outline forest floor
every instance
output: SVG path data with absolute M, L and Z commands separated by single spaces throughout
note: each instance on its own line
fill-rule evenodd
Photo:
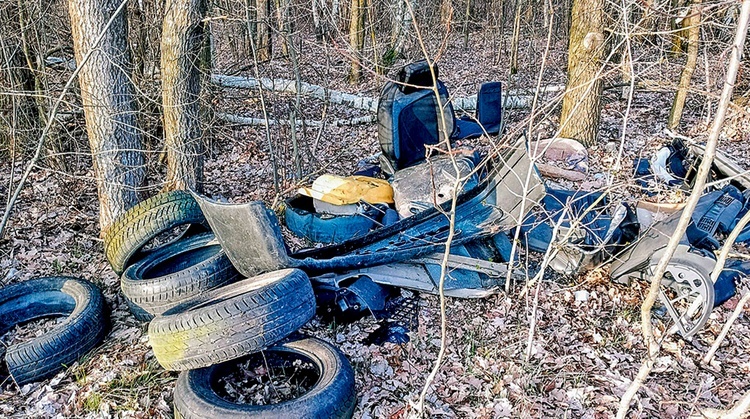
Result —
M 526 289 L 523 283 L 513 285 L 509 292 L 478 300 L 447 299 L 448 342 L 446 358 L 427 397 L 428 417 L 613 417 L 620 398 L 636 374 L 645 353 L 640 330 L 640 307 L 648 285 L 640 281 L 628 287 L 612 283 L 601 268 L 578 277 L 547 276 L 537 288 Z M 111 314 L 112 330 L 101 347 L 54 378 L 20 387 L 8 379 L 0 387 L 0 417 L 171 417 L 172 391 L 177 374 L 160 368 L 148 343 L 146 328 L 130 315 L 119 289 L 119 281 L 105 260 L 99 235 L 96 191 L 91 169 L 82 164 L 71 176 L 44 169 L 35 170 L 15 207 L 7 236 L 0 244 L 0 286 L 44 275 L 76 275 L 92 281 L 103 289 Z M 673 335 L 663 336 L 662 351 L 632 410 L 634 417 L 687 417 L 707 408 L 728 408 L 750 388 L 750 317 L 745 313 L 738 320 L 711 364 L 703 367 L 699 363 L 736 304 L 736 298 L 715 309 L 705 329 L 689 342 Z M 411 332 L 409 344 L 364 345 L 363 341 L 378 325 L 370 317 L 348 325 L 324 324 L 316 317 L 301 332 L 327 339 L 343 350 L 355 369 L 358 398 L 356 418 L 404 418 L 411 402 L 417 399 L 440 346 L 438 297 L 421 295 L 419 305 L 419 327 Z M 590 151 L 590 170 L 585 188 L 597 188 L 612 178 L 613 196 L 634 201 L 639 193 L 629 182 L 634 157 L 647 157 L 670 140 L 663 130 L 673 94 L 636 88 L 624 131 L 622 125 L 628 102 L 620 97 L 620 89 L 606 89 L 599 141 Z M 220 127 L 206 163 L 206 194 L 240 202 L 256 199 L 274 201 L 270 160 L 261 130 L 249 127 Z M 319 170 L 348 175 L 358 160 L 379 151 L 375 123 L 352 127 L 329 127 L 317 140 L 314 132 L 302 138 L 311 151 L 304 162 L 307 173 Z M 478 40 L 467 49 L 452 43 L 440 62 L 441 77 L 455 95 L 474 93 L 480 82 L 496 79 L 506 81 L 507 63 L 494 64 L 494 53 L 487 41 Z M 346 86 L 342 62 L 321 63 L 313 49 L 301 57 L 303 81 L 375 97 L 381 84 L 368 74 L 362 86 Z M 719 147 L 747 168 L 750 157 L 748 109 L 732 109 Z M 679 133 L 700 140 L 706 138 L 716 97 L 691 95 Z M 673 87 L 680 66 L 655 59 L 638 63 L 643 79 Z M 257 101 L 250 100 L 248 92 L 222 91 L 217 100 L 225 108 L 257 117 Z M 552 48 L 544 76 L 545 84 L 558 85 L 564 81 L 564 50 Z M 531 136 L 544 138 L 554 133 L 559 106 L 545 119 L 539 118 Z M 17 181 L 24 167 L 0 163 L 0 196 L 6 196 L 11 172 Z M 515 77 L 510 87 L 534 88 L 538 64 Z M 292 78 L 287 66 L 274 62 L 261 67 L 263 76 Z M 713 80 L 699 67 L 693 81 L 714 93 L 721 80 Z M 509 131 L 518 130 L 529 111 L 509 113 Z M 321 105 L 305 99 L 305 118 L 320 119 Z M 532 316 L 537 320 L 530 359 L 524 360 Z M 522 49 L 533 56 L 520 58 L 537 64 L 544 47 Z M 682 192 L 665 189 L 656 199 L 683 199 Z M 282 176 L 287 197 L 299 179 Z M 292 99 L 286 97 L 272 108 L 281 115 Z M 621 169 L 614 168 L 621 139 L 624 143 Z M 561 181 L 563 188 L 579 188 L 583 185 Z M 575 299 L 576 291 L 587 291 L 587 299 Z M 534 308 L 534 294 L 538 294 L 538 308 Z M 712 68 L 707 74 L 723 74 Z M 330 112 L 350 113 L 342 108 Z

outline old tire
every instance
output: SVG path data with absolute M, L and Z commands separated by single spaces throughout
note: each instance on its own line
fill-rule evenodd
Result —
M 132 304 L 153 315 L 158 315 L 207 291 L 237 281 L 239 275 L 218 243 L 211 243 L 214 239 L 213 233 L 202 233 L 176 242 L 151 252 L 127 268 L 121 278 L 121 286 L 123 293 Z
M 3 351 L 9 372 L 19 385 L 51 377 L 66 367 L 71 365 L 102 341 L 108 330 L 108 318 L 105 314 L 105 302 L 100 290 L 90 282 L 72 277 L 59 276 L 38 278 L 4 287 L 0 291 L 0 335 L 4 334 L 17 325 L 40 318 L 54 316 L 67 316 L 66 320 L 48 332 L 19 344 L 0 349 L 0 356 Z
M 260 350 L 276 343 L 301 327 L 315 314 L 315 300 L 310 280 L 303 271 L 296 269 L 286 269 L 268 273 L 240 281 L 205 293 L 195 299 L 175 307 L 152 320 L 149 326 L 149 339 L 157 360 L 166 370 L 183 370 L 200 368 L 234 359 Z
M 166 193 L 160 194 L 139 203 L 114 221 L 103 233 L 105 252 L 107 258 L 114 271 L 119 275 L 125 270 L 131 260 L 146 244 L 157 236 L 174 228 L 185 225 L 200 225 L 207 226 L 207 222 L 195 199 L 186 191 L 173 191 Z
M 134 318 L 140 322 L 145 323 L 150 322 L 156 316 L 144 310 L 140 307 L 131 301 L 125 296 L 123 296 L 128 309 Z
M 188 419 L 207 418 L 303 418 L 316 419 L 331 418 L 336 419 L 351 418 L 356 405 L 354 374 L 347 358 L 335 347 L 317 338 L 306 338 L 294 341 L 271 347 L 262 354 L 255 354 L 250 356 L 260 357 L 270 365 L 275 358 L 279 360 L 279 367 L 289 369 L 292 360 L 298 359 L 313 366 L 318 378 L 313 387 L 299 397 L 274 404 L 258 405 L 233 403 L 220 396 L 215 390 L 218 378 L 223 376 L 236 366 L 236 362 L 231 362 L 200 369 L 182 372 L 178 378 L 174 392 L 174 404 L 175 416 Z

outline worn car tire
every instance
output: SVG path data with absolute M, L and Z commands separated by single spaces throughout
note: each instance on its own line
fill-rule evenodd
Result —
M 317 338 L 304 338 L 268 348 L 264 353 L 264 357 L 271 359 L 270 353 L 282 353 L 285 357 L 300 359 L 313 365 L 319 377 L 314 386 L 300 397 L 279 403 L 266 405 L 239 404 L 230 402 L 216 393 L 215 382 L 237 363 L 233 362 L 182 372 L 178 378 L 174 392 L 174 403 L 175 417 L 188 419 L 209 418 L 275 418 L 338 419 L 351 418 L 357 402 L 353 370 L 348 360 L 337 348 Z
M 146 244 L 160 234 L 182 225 L 200 225 L 207 226 L 207 222 L 195 199 L 186 191 L 173 191 L 157 195 L 141 202 L 116 219 L 103 233 L 105 252 L 107 258 L 114 271 L 119 275 L 125 270 L 131 260 Z
M 211 291 L 173 308 L 152 320 L 149 326 L 149 339 L 157 360 L 166 370 L 183 370 L 200 368 L 227 361 L 258 351 L 279 341 L 298 329 L 315 314 L 315 299 L 309 278 L 303 271 L 296 269 L 284 269 L 249 278 Z
M 128 309 L 134 318 L 139 321 L 145 323 L 150 322 L 156 316 L 146 311 L 131 301 L 125 296 L 123 296 Z
M 151 252 L 127 268 L 121 278 L 121 286 L 123 293 L 131 303 L 153 315 L 159 315 L 170 309 L 207 291 L 235 281 L 240 277 L 218 242 L 211 243 L 215 238 L 213 233 L 202 233 L 176 242 Z
M 71 365 L 102 341 L 108 330 L 108 318 L 105 312 L 105 302 L 101 291 L 89 281 L 71 277 L 58 276 L 34 279 L 0 288 L 0 335 L 4 334 L 17 325 L 40 318 L 54 316 L 67 316 L 66 320 L 48 332 L 19 344 L 0 349 L 0 356 L 4 355 L 9 372 L 18 385 L 51 377 L 64 368 Z

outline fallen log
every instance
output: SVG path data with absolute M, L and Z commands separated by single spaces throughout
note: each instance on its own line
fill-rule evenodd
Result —
M 270 126 L 291 126 L 292 121 L 288 120 L 269 119 L 248 117 L 225 113 L 215 113 L 216 118 L 225 122 L 237 125 L 254 126 L 264 126 L 267 124 Z M 371 123 L 377 120 L 375 114 L 361 117 L 346 119 L 339 119 L 330 121 L 326 121 L 326 125 L 333 126 L 350 126 Z M 296 119 L 294 122 L 295 126 L 300 126 L 305 125 L 311 127 L 319 127 L 323 125 L 323 121 L 315 120 L 306 120 Z
M 322 100 L 326 100 L 330 103 L 343 105 L 355 109 L 363 110 L 376 113 L 378 104 L 378 98 L 347 93 L 304 82 L 300 85 L 300 94 Z M 262 78 L 258 82 L 258 79 L 251 77 L 233 76 L 217 74 L 212 74 L 211 79 L 212 83 L 221 87 L 243 89 L 257 89 L 259 86 L 265 90 L 293 94 L 297 94 L 297 84 L 294 80 Z M 534 90 L 523 89 L 505 93 L 503 101 L 505 109 L 517 109 L 530 108 L 534 95 Z M 477 94 L 465 97 L 451 97 L 451 102 L 455 109 L 465 111 L 472 111 L 476 110 Z M 541 89 L 541 94 L 560 92 L 564 91 L 564 86 L 551 86 Z
M 377 111 L 377 104 L 378 100 L 375 98 L 351 94 L 325 88 L 321 86 L 310 84 L 302 81 L 299 85 L 301 94 L 323 100 L 326 100 L 333 104 L 340 104 L 351 108 L 369 111 L 373 113 Z M 281 79 L 260 78 L 260 82 L 256 79 L 251 77 L 231 76 L 216 74 L 212 74 L 211 79 L 212 83 L 223 87 L 245 89 L 257 89 L 259 84 L 264 90 L 296 94 L 297 92 L 297 84 L 295 80 Z

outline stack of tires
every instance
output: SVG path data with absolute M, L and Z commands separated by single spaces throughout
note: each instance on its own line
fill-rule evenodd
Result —
M 106 255 L 114 270 L 121 275 L 121 288 L 132 313 L 137 319 L 150 322 L 148 329 L 150 344 L 159 363 L 167 370 L 182 371 L 175 387 L 174 400 L 175 416 L 187 418 L 260 417 L 347 418 L 352 416 L 356 401 L 353 371 L 348 361 L 338 349 L 319 339 L 303 337 L 289 338 L 315 314 L 315 296 L 308 276 L 299 269 L 288 269 L 271 272 L 251 278 L 242 279 L 214 237 L 197 203 L 188 192 L 175 191 L 158 195 L 140 203 L 117 220 L 104 234 Z M 262 359 L 267 372 L 290 372 L 300 365 L 307 365 L 307 374 L 314 375 L 301 395 L 271 404 L 263 405 L 233 402 L 220 392 L 218 382 L 244 362 L 252 363 Z M 178 238 L 162 246 L 153 246 L 154 239 L 171 232 L 174 237 L 176 228 L 183 232 Z

